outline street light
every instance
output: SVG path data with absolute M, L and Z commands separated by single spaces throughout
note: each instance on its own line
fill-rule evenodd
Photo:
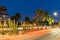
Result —
M 56 12 L 54 12 L 53 15 L 56 16 L 59 14 Z

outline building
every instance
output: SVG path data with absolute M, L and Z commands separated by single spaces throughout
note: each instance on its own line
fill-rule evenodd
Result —
M 0 23 L 3 27 L 7 26 L 8 22 L 9 15 L 7 14 L 6 13 L 6 8 L 2 6 L 0 6 Z
M 9 16 L 9 15 L 4 13 L 0 13 L 0 20 L 2 21 L 6 20 L 7 22 L 7 20 Z

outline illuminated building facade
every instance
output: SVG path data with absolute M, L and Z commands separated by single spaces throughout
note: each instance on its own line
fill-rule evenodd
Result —
M 2 6 L 0 6 L 0 23 L 3 27 L 7 27 L 8 24 L 8 20 L 9 16 L 10 15 L 6 14 L 6 8 Z

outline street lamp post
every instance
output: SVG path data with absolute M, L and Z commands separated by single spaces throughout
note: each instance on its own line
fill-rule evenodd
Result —
M 56 20 L 54 21 L 56 22 L 58 14 L 59 13 L 55 12 L 53 14 Z

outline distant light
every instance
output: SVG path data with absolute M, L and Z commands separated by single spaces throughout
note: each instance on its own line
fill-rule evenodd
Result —
M 55 11 L 53 15 L 56 16 L 59 14 L 56 12 Z

